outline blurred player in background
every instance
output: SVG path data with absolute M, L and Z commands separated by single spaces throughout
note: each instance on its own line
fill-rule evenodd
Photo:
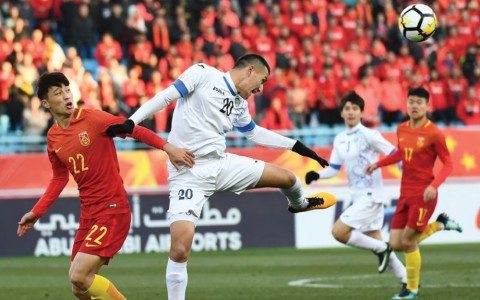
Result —
M 419 287 L 421 260 L 418 242 L 436 231 L 441 229 L 462 231 L 460 226 L 444 214 L 440 214 L 435 223 L 427 224 L 435 209 L 437 201 L 437 189 L 445 180 L 452 170 L 452 163 L 443 132 L 427 118 L 429 94 L 423 87 L 408 90 L 407 111 L 410 119 L 397 127 L 398 149 L 391 155 L 367 167 L 366 173 L 371 174 L 378 168 L 402 161 L 403 167 L 400 196 L 392 221 L 390 236 L 390 245 L 394 250 L 403 251 L 405 255 L 407 278 L 407 286 L 393 296 L 392 300 L 417 298 L 419 294 Z M 443 165 L 437 176 L 433 176 L 433 167 L 438 156 Z
M 79 225 L 72 249 L 69 277 L 72 284 L 72 292 L 79 299 L 125 299 L 111 281 L 97 274 L 102 265 L 106 264 L 120 249 L 127 236 L 130 227 L 131 211 L 121 177 L 113 139 L 104 133 L 109 125 L 124 121 L 123 117 L 116 117 L 103 111 L 86 109 L 74 109 L 69 80 L 61 72 L 44 73 L 38 80 L 37 93 L 44 107 L 50 111 L 56 122 L 49 131 L 47 150 L 53 173 L 53 177 L 45 192 L 32 209 L 21 218 L 17 232 L 22 237 L 45 213 L 58 197 L 68 182 L 70 172 L 77 183 L 80 194 L 81 208 Z M 176 168 L 194 166 L 193 154 L 186 150 L 178 148 L 168 143 L 146 128 L 135 126 L 130 136 L 151 146 L 164 150 L 168 155 L 171 162 Z
M 254 54 L 248 54 L 239 58 L 232 69 L 225 73 L 204 64 L 196 64 L 187 69 L 172 85 L 155 95 L 152 99 L 141 106 L 128 120 L 121 124 L 110 126 L 107 132 L 112 135 L 130 133 L 134 125 L 167 106 L 171 102 L 180 98 L 174 111 L 172 126 L 168 141 L 175 145 L 189 149 L 195 154 L 195 164 L 194 168 L 176 170 L 169 165 L 169 176 L 170 202 L 168 217 L 170 223 L 171 241 L 170 255 L 166 270 L 166 281 L 169 300 L 184 299 L 188 280 L 187 263 L 190 253 L 196 225 L 204 204 L 215 192 L 230 191 L 240 194 L 247 189 L 266 187 L 279 187 L 289 201 L 288 210 L 293 213 L 325 208 L 335 203 L 335 197 L 327 193 L 322 193 L 309 197 L 305 197 L 299 180 L 292 172 L 263 161 L 224 152 L 226 147 L 225 134 L 235 128 L 246 135 L 251 140 L 260 145 L 277 148 L 289 149 L 299 154 L 314 159 L 323 167 L 329 164 L 301 142 L 283 136 L 256 125 L 250 115 L 246 99 L 253 94 L 261 92 L 270 72 L 270 68 L 264 57 Z
M 406 283 L 406 273 L 405 268 L 390 247 L 388 243 L 384 242 L 380 231 L 384 221 L 384 207 L 386 200 L 383 190 L 383 184 L 381 170 L 376 170 L 370 175 L 366 175 L 364 169 L 379 159 L 379 154 L 389 155 L 395 151 L 395 147 L 382 136 L 378 131 L 370 129 L 361 124 L 365 104 L 363 99 L 353 91 L 343 97 L 340 103 L 341 116 L 344 120 L 347 129 L 336 136 L 334 141 L 333 148 L 328 167 L 318 173 L 314 171 L 307 172 L 305 179 L 308 185 L 315 180 L 334 177 L 339 173 L 341 166 L 345 165 L 349 184 L 352 203 L 340 216 L 333 226 L 332 233 L 335 239 L 343 244 L 373 251 L 379 258 L 378 272 L 383 273 L 389 267 L 393 273 L 402 283 Z

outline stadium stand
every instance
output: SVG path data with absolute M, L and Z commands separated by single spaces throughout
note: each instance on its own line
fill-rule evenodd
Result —
M 261 0 L 178 1 L 24 0 L 20 1 L 2 1 L 0 8 L 0 143 L 2 153 L 42 151 L 42 146 L 30 147 L 31 141 L 40 141 L 53 121 L 39 106 L 34 93 L 35 81 L 43 71 L 61 70 L 69 77 L 77 105 L 105 110 L 117 114 L 129 116 L 145 101 L 169 84 L 192 63 L 203 62 L 224 70 L 228 70 L 239 56 L 247 52 L 255 52 L 265 56 L 274 69 L 261 95 L 248 99 L 251 111 L 256 121 L 271 129 L 288 130 L 287 135 L 303 137 L 309 145 L 328 145 L 342 120 L 338 116 L 337 102 L 348 90 L 355 89 L 366 101 L 365 121 L 369 125 L 390 131 L 405 115 L 405 97 L 408 87 L 422 85 L 428 88 L 432 96 L 431 106 L 432 118 L 440 124 L 458 126 L 480 124 L 480 8 L 479 0 L 445 1 L 428 1 L 438 16 L 439 26 L 433 38 L 421 44 L 406 42 L 397 29 L 397 15 L 410 1 L 322 0 L 313 1 Z M 163 134 L 168 131 L 174 104 L 141 124 Z M 243 147 L 250 145 L 243 138 L 232 134 L 228 146 Z M 138 146 L 126 141 L 125 148 Z

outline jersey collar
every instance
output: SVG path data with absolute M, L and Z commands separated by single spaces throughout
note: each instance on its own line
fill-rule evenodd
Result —
M 227 72 L 223 77 L 224 80 L 230 92 L 233 96 L 237 96 L 238 92 L 236 91 L 235 86 L 229 72 Z
M 360 123 L 358 124 L 352 128 L 346 130 L 346 134 L 349 135 L 355 134 L 362 126 L 362 124 Z

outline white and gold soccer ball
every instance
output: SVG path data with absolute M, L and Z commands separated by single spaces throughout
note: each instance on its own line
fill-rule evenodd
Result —
M 424 4 L 412 4 L 405 8 L 401 13 L 398 20 L 399 29 L 403 37 L 411 41 L 416 42 L 421 42 L 426 40 L 434 33 L 437 26 L 437 20 L 434 11 L 428 6 Z

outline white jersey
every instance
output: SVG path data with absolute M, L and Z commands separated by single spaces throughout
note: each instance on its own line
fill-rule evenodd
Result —
M 195 64 L 186 70 L 173 84 L 182 97 L 178 100 L 174 111 L 171 131 L 168 138 L 169 142 L 179 147 L 188 149 L 194 153 L 197 159 L 208 154 L 214 154 L 223 157 L 226 146 L 225 135 L 235 127 L 242 132 L 251 131 L 255 126 L 248 109 L 247 101 L 238 94 L 229 73 L 224 73 L 214 68 L 204 64 Z
M 394 151 L 395 147 L 382 136 L 378 131 L 367 128 L 361 124 L 359 124 L 353 128 L 347 130 L 340 133 L 335 137 L 332 154 L 329 163 L 332 168 L 339 170 L 344 164 L 350 188 L 353 194 L 360 192 L 369 192 L 377 194 L 380 193 L 377 198 L 383 198 L 381 192 L 383 185 L 382 177 L 380 168 L 376 169 L 370 176 L 365 173 L 366 168 L 377 161 L 380 153 L 387 155 Z M 377 201 L 384 201 L 384 199 L 378 199 Z

